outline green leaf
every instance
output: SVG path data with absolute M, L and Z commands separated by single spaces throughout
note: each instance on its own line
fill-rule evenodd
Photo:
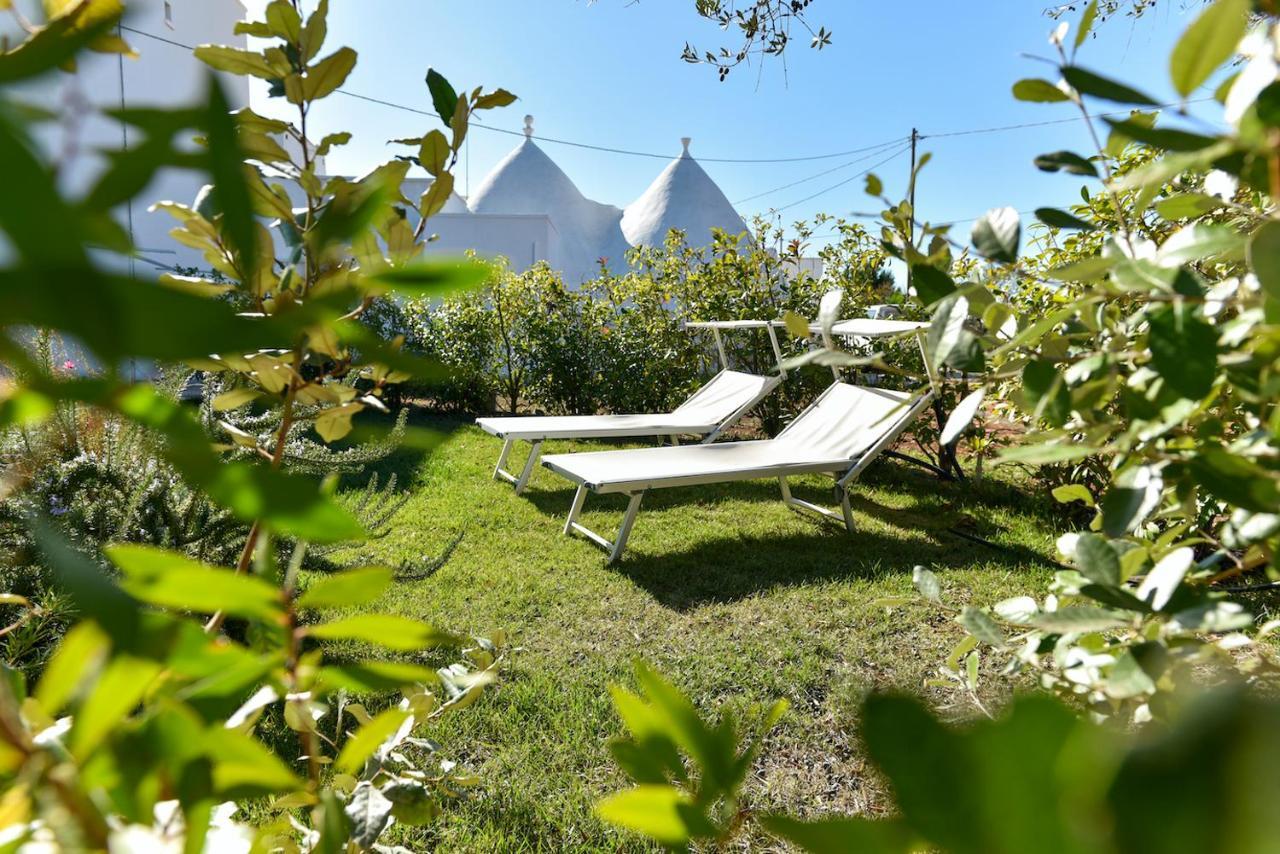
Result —
M 321 50 L 327 34 L 327 19 L 329 8 L 329 0 L 320 0 L 315 10 L 307 20 L 302 32 L 301 41 L 303 49 L 302 60 L 309 63 Z
M 81 761 L 87 759 L 142 700 L 148 688 L 163 669 L 161 663 L 129 655 L 116 654 L 108 663 L 75 716 L 69 738 L 69 749 Z
M 517 100 L 517 96 L 504 89 L 500 88 L 491 92 L 483 94 L 476 99 L 475 108 L 485 110 L 504 107 L 508 106 Z
M 1091 508 L 1095 503 L 1092 495 L 1087 487 L 1081 484 L 1069 484 L 1057 487 L 1052 490 L 1052 496 L 1060 503 L 1069 503 L 1073 501 L 1080 501 Z
M 344 809 L 352 825 L 351 840 L 363 849 L 371 848 L 391 821 L 393 805 L 373 784 L 366 780 L 357 785 Z
M 1018 100 L 1026 102 L 1045 103 L 1056 103 L 1070 100 L 1070 96 L 1049 81 L 1037 78 L 1022 79 L 1013 85 L 1012 92 L 1013 96 Z
M 5 191 L 0 194 L 0 229 L 19 256 L 29 263 L 52 269 L 76 269 L 87 264 L 80 237 L 79 219 L 59 193 L 53 173 L 45 167 L 34 143 L 12 123 L 8 113 L 0 112 L 0 160 L 6 167 Z M 0 325 L 13 316 L 3 306 L 4 296 L 0 289 Z
M 376 600 L 390 584 L 394 576 L 393 570 L 387 567 L 369 566 L 349 570 L 323 578 L 311 584 L 295 603 L 298 608 L 309 609 L 319 609 L 366 605 Z
M 931 265 L 917 264 L 911 266 L 911 282 L 921 303 L 927 307 L 950 294 L 954 293 L 956 289 L 955 283 L 947 273 Z
M 1254 232 L 1249 242 L 1247 253 L 1249 266 L 1255 274 L 1264 293 L 1271 300 L 1280 302 L 1280 221 L 1268 220 Z
M 336 760 L 337 770 L 353 774 L 359 773 L 367 760 L 381 745 L 395 734 L 410 716 L 407 711 L 397 708 L 392 708 L 384 711 L 362 726 L 344 744 Z
M 1234 259 L 1244 254 L 1246 237 L 1237 230 L 1227 226 L 1215 224 L 1195 223 L 1182 228 L 1167 238 L 1158 251 L 1158 259 L 1163 265 L 1174 266 L 1185 263 L 1200 262 L 1216 258 Z
M 221 393 L 213 398 L 212 407 L 215 412 L 220 412 L 234 410 L 262 397 L 262 393 L 259 389 L 248 387 L 242 387 Z
M 915 566 L 913 570 L 913 585 L 922 596 L 931 601 L 941 604 L 941 586 L 937 575 L 923 566 Z
M 880 854 L 903 854 L 911 850 L 912 834 L 901 822 L 894 820 L 873 820 L 857 817 L 822 818 L 804 821 L 781 815 L 767 815 L 760 818 L 762 826 L 770 833 L 811 854 L 842 854 L 846 852 L 876 852 Z
M 360 662 L 328 665 L 319 670 L 319 683 L 329 689 L 344 689 L 357 693 L 375 693 L 400 690 L 412 685 L 436 683 L 439 679 L 434 670 L 411 663 L 391 661 L 364 661 Z
M 342 85 L 356 65 L 357 53 L 349 47 L 342 47 L 324 59 L 308 68 L 303 83 L 303 97 L 308 103 L 326 97 Z
M 125 12 L 122 0 L 89 0 L 85 2 L 67 5 L 61 13 L 53 15 L 46 25 L 38 29 L 11 49 L 0 52 L 0 85 L 34 77 L 74 63 L 75 57 L 93 42 L 109 34 Z
M 214 69 L 240 76 L 252 76 L 268 80 L 276 79 L 280 76 L 263 55 L 257 52 L 216 45 L 202 45 L 195 48 L 194 53 L 195 57 Z
M 1070 417 L 1072 409 L 1071 395 L 1062 376 L 1053 363 L 1046 360 L 1032 360 L 1024 367 L 1022 375 L 1022 390 L 1025 402 L 1032 409 L 1032 414 L 1055 427 L 1062 427 Z
M 1211 445 L 1201 449 L 1191 461 L 1190 466 L 1197 482 L 1215 496 L 1237 507 L 1255 512 L 1272 513 L 1280 504 L 1280 484 L 1274 474 L 1251 460 L 1220 447 Z
M 983 643 L 1002 649 L 1006 644 L 1006 639 L 998 624 L 983 610 L 967 605 L 956 620 L 973 636 Z
M 210 74 L 208 82 L 209 88 L 207 122 L 209 169 L 214 188 L 214 198 L 222 216 L 222 229 L 240 259 L 240 268 L 245 271 L 257 271 L 258 251 L 257 235 L 253 206 L 243 172 L 245 155 L 240 146 L 237 124 L 217 76 Z
M 956 293 L 944 298 L 937 303 L 926 341 L 926 346 L 935 365 L 941 365 L 961 345 L 966 332 L 964 324 L 968 316 L 968 300 Z
M 265 20 L 271 33 L 284 40 L 293 43 L 299 41 L 301 37 L 302 25 L 301 17 L 295 8 L 286 0 L 274 0 L 265 9 Z
M 1127 617 L 1110 610 L 1091 606 L 1080 605 L 1060 608 L 1056 611 L 1042 612 L 1033 617 L 1029 623 L 1043 631 L 1057 634 L 1098 632 L 1127 626 L 1131 620 Z
M 1036 157 L 1033 164 L 1042 171 L 1049 172 L 1065 171 L 1070 174 L 1081 175 L 1091 177 L 1098 177 L 1098 171 L 1091 161 L 1078 154 L 1068 151 L 1057 151 Z
M 442 645 L 460 645 L 463 639 L 457 636 L 442 632 L 420 621 L 401 616 L 380 614 L 362 614 L 307 627 L 306 632 L 312 637 L 324 640 L 351 640 L 368 642 L 399 651 L 414 651 Z
M 1148 343 L 1153 367 L 1171 389 L 1192 400 L 1199 400 L 1211 391 L 1217 376 L 1218 331 L 1202 318 L 1193 306 L 1179 300 L 1174 305 L 1162 307 L 1148 314 Z
M 1170 601 L 1186 574 L 1194 564 L 1194 550 L 1188 546 L 1174 550 L 1159 560 L 1142 581 L 1136 592 L 1136 596 L 1158 611 L 1163 609 Z
M 106 546 L 104 553 L 124 574 L 121 585 L 125 591 L 145 602 L 163 607 L 206 613 L 222 611 L 236 616 L 274 622 L 284 617 L 283 598 L 280 590 L 258 578 L 202 564 L 179 553 L 149 545 L 118 544 Z
M 492 270 L 484 264 L 469 262 L 432 261 L 416 263 L 409 266 L 381 270 L 365 276 L 366 281 L 400 293 L 417 297 L 444 298 L 468 292 L 485 284 L 492 276 Z
M 1105 276 L 1107 272 L 1113 268 L 1119 263 L 1119 259 L 1112 257 L 1097 256 L 1051 269 L 1048 273 L 1049 277 L 1059 281 L 1087 282 L 1099 280 Z
M 1092 30 L 1098 14 L 1098 4 L 1097 0 L 1091 0 L 1082 16 L 1077 32 L 1074 44 L 1074 49 L 1077 50 L 1082 46 L 1090 34 Z
M 44 520 L 37 518 L 30 523 L 33 536 L 47 566 L 53 569 L 54 575 L 79 615 L 97 622 L 111 639 L 116 648 L 131 649 L 137 643 L 140 632 L 140 604 L 108 579 L 98 564 L 68 543 L 61 533 Z
M 441 131 L 433 129 L 423 138 L 419 148 L 418 156 L 420 164 L 427 172 L 433 176 L 439 177 L 446 167 L 452 152 L 449 142 Z
M 1134 532 L 1159 505 L 1164 485 L 1160 472 L 1151 466 L 1136 466 L 1124 470 L 1115 478 L 1102 503 L 1102 529 L 1110 537 L 1122 537 Z
M 205 731 L 202 738 L 204 752 L 214 760 L 213 775 L 214 787 L 223 799 L 247 799 L 302 789 L 302 783 L 278 757 L 257 740 L 237 730 L 215 724 Z
M 962 399 L 951 412 L 941 433 L 939 441 L 943 445 L 949 445 L 958 439 L 963 432 L 974 419 L 985 396 L 986 388 L 982 386 Z
M 674 847 L 685 845 L 694 838 L 715 836 L 715 828 L 688 795 L 671 786 L 650 784 L 640 786 L 614 794 L 598 802 L 594 811 L 605 821 L 640 833 L 665 845 Z
M 1168 151 L 1179 152 L 1196 152 L 1218 142 L 1218 138 L 1205 136 L 1182 130 L 1159 127 L 1130 119 L 1124 120 L 1102 117 L 1116 132 L 1131 140 Z
M 1122 577 L 1119 555 L 1107 539 L 1093 532 L 1080 535 L 1076 546 L 1075 559 L 1082 575 L 1091 581 L 1101 585 L 1115 587 L 1120 584 Z
M 1274 808 L 1274 777 L 1269 771 L 1280 752 L 1280 706 L 1242 687 L 1234 690 L 1203 692 L 1179 709 L 1173 726 L 1154 729 L 1140 747 L 1124 755 L 1106 790 L 1106 813 L 1116 818 L 1112 836 L 1117 851 L 1165 851 L 1171 854 L 1212 851 L 1234 854 L 1270 851 L 1280 837 L 1280 815 Z
M 94 671 L 109 652 L 111 640 L 93 621 L 83 621 L 74 625 L 63 638 L 45 667 L 35 691 L 35 698 L 47 715 L 55 718 L 75 694 L 86 674 Z
M 1217 69 L 1235 56 L 1237 47 L 1247 31 L 1251 6 L 1250 0 L 1215 0 L 1183 33 L 1170 55 L 1170 74 L 1175 89 L 1183 98 L 1187 98 L 1206 82 Z
M 1093 224 L 1062 210 L 1051 208 L 1038 208 L 1035 212 L 1036 217 L 1045 224 L 1056 228 L 1078 230 L 1092 230 L 1097 227 Z
M 446 78 L 433 69 L 429 68 L 426 75 L 426 84 L 431 95 L 435 110 L 446 125 L 451 125 L 458 102 L 458 95 Z
M 902 697 L 873 695 L 863 704 L 862 730 L 869 755 L 890 781 L 898 808 L 908 826 L 939 848 L 950 851 L 975 852 L 983 850 L 973 817 L 979 814 L 979 792 L 974 784 L 968 753 L 960 737 L 940 724 L 916 700 Z
M 1208 214 L 1225 206 L 1218 198 L 1201 193 L 1183 193 L 1156 202 L 1155 207 L 1160 216 L 1170 221 L 1195 218 Z
M 1064 79 L 1075 89 L 1082 94 L 1113 102 L 1146 106 L 1159 106 L 1159 102 L 1132 88 L 1077 66 L 1067 66 L 1062 69 Z
M 1016 262 L 1020 243 L 1021 227 L 1018 211 L 1011 207 L 995 208 L 978 219 L 973 227 L 971 238 L 974 246 L 983 256 L 991 260 L 1008 263 Z

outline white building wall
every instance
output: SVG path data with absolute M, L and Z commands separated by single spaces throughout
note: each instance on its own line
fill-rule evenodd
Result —
M 484 259 L 506 258 L 514 272 L 522 272 L 545 259 L 553 269 L 561 269 L 559 234 L 549 217 L 544 215 L 508 215 L 461 213 L 440 213 L 428 220 L 428 232 L 439 236 L 427 246 L 427 253 L 441 255 L 461 255 L 471 249 Z M 565 282 L 572 288 L 576 288 L 579 282 Z
M 121 34 L 139 55 L 135 58 L 96 54 L 85 54 L 74 73 L 55 72 L 25 87 L 21 97 L 61 114 L 62 122 L 42 128 L 37 138 L 62 164 L 60 178 L 66 191 L 76 196 L 90 188 L 105 164 L 99 150 L 124 148 L 138 131 L 96 111 L 126 107 L 179 107 L 200 103 L 206 98 L 209 69 L 185 48 L 158 40 L 168 39 L 186 46 L 217 42 L 246 48 L 246 36 L 234 36 L 234 25 L 246 15 L 240 0 L 130 0 L 124 26 L 159 38 L 153 38 L 125 30 Z M 170 200 L 192 203 L 206 176 L 182 170 L 162 170 L 143 192 L 117 213 L 120 223 L 131 228 L 139 253 L 164 265 L 206 266 L 199 253 L 176 244 L 168 235 L 174 224 L 169 215 L 146 211 L 155 201 Z M 249 88 L 247 79 L 219 74 L 232 110 L 249 105 Z

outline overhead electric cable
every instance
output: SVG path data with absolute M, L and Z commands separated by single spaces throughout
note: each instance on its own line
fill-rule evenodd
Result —
M 837 158 L 882 149 L 898 141 L 893 139 L 875 144 L 847 150 L 822 154 L 772 158 L 750 158 L 698 157 L 701 162 L 749 164 L 772 164 L 806 162 Z M 550 137 L 534 135 L 532 139 L 542 142 L 622 155 L 665 160 L 670 160 L 679 155 L 624 149 Z M 356 99 L 423 116 L 442 118 L 435 112 L 338 88 L 337 93 Z M 163 36 L 122 25 L 124 31 L 188 50 L 194 50 L 194 47 Z M 516 137 L 526 137 L 525 131 L 491 126 L 476 121 L 474 126 L 484 130 Z
M 800 185 L 864 161 L 880 154 L 893 145 L 903 143 L 906 138 L 900 138 L 883 144 L 868 154 L 842 164 L 783 185 L 778 186 L 734 202 L 734 206 L 784 190 Z
M 911 145 L 907 144 L 896 150 L 888 157 L 874 164 L 861 172 L 825 188 L 811 195 L 779 207 L 769 208 L 770 212 L 777 213 L 813 200 L 868 174 L 874 170 L 898 158 L 910 149 Z

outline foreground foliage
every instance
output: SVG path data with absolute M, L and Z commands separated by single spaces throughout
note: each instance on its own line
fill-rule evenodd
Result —
M 927 349 L 953 380 L 978 385 L 958 403 L 943 432 L 944 445 L 968 429 L 988 397 L 1023 415 L 1030 429 L 1023 442 L 1000 455 L 1005 463 L 1082 463 L 1053 496 L 1092 509 L 1086 530 L 1065 533 L 1056 543 L 1066 561 L 1045 598 L 1013 597 L 988 608 L 947 604 L 937 575 L 921 565 L 913 573 L 920 600 L 958 622 L 969 635 L 952 652 L 937 679 L 993 716 L 978 696 L 982 653 L 998 658 L 1006 676 L 1030 673 L 1066 706 L 1045 698 L 1016 701 L 1006 717 L 958 736 L 940 727 L 913 701 L 873 697 L 864 705 L 862 727 L 868 751 L 891 783 L 902 818 L 894 823 L 851 818 L 806 824 L 774 817 L 765 826 L 810 851 L 905 851 L 920 841 L 947 851 L 1276 850 L 1275 828 L 1256 794 L 1275 790 L 1262 758 L 1275 756 L 1274 708 L 1238 687 L 1246 679 L 1265 696 L 1274 690 L 1277 670 L 1264 640 L 1279 624 L 1258 625 L 1224 581 L 1262 578 L 1251 590 L 1277 590 L 1280 518 L 1280 226 L 1273 207 L 1280 194 L 1280 25 L 1270 4 L 1217 0 L 1197 16 L 1174 49 L 1169 66 L 1174 87 L 1185 100 L 1240 54 L 1246 63 L 1217 88 L 1231 131 L 1217 137 L 1163 123 L 1146 94 L 1080 66 L 1076 60 L 1099 10 L 1094 0 L 1069 45 L 1065 25 L 1053 33 L 1062 81 L 1023 79 L 1012 90 L 1020 100 L 1070 104 L 1092 128 L 1095 101 L 1135 106 L 1129 119 L 1107 119 L 1111 138 L 1090 156 L 1062 150 L 1036 158 L 1039 169 L 1098 179 L 1103 187 L 1073 210 L 1039 209 L 1049 247 L 1036 259 L 1021 259 L 1021 217 L 1011 208 L 993 210 L 975 224 L 970 238 L 983 264 L 957 263 L 949 227 L 919 223 L 907 201 L 885 210 L 884 246 L 910 266 L 916 297 L 932 313 Z M 714 808 L 737 797 L 732 785 L 703 794 L 738 750 L 731 723 L 707 726 L 672 688 L 643 670 L 638 675 L 650 703 L 641 715 L 629 694 L 615 698 L 635 746 L 660 759 L 638 764 L 629 747 L 614 753 L 639 787 L 602 802 L 601 815 L 671 845 L 733 837 L 737 826 Z M 1123 726 L 1140 730 L 1138 745 L 1121 758 L 1115 745 Z M 862 365 L 863 358 L 832 352 L 818 358 L 837 364 Z M 1197 701 L 1207 682 L 1238 686 Z M 881 182 L 872 175 L 867 192 L 879 197 Z
M 15 670 L 0 681 L 0 776 L 5 782 L 5 845 L 44 841 L 69 850 L 104 850 L 173 843 L 193 851 L 230 845 L 325 851 L 374 847 L 391 822 L 424 823 L 471 778 L 413 730 L 473 701 L 503 660 L 503 637 L 470 639 L 397 615 L 339 613 L 375 599 L 392 583 L 392 569 L 368 565 L 302 585 L 299 574 L 309 546 L 361 540 L 371 535 L 354 512 L 304 471 L 336 462 L 299 434 L 310 430 L 326 443 L 346 438 L 363 409 L 382 409 L 387 387 L 435 368 L 400 352 L 402 341 L 380 339 L 357 318 L 386 293 L 443 294 L 479 283 L 484 272 L 471 265 L 422 263 L 425 224 L 449 196 L 452 168 L 473 112 L 511 103 L 505 91 L 457 93 L 439 73 L 428 71 L 427 85 L 447 126 L 412 141 L 435 183 L 413 203 L 399 193 L 408 162 L 398 159 L 357 180 L 318 176 L 316 159 L 351 138 L 340 132 L 315 143 L 307 137 L 308 112 L 346 80 L 358 57 L 346 46 L 325 54 L 328 2 L 304 17 L 298 3 L 273 0 L 261 20 L 237 28 L 270 42 L 261 52 L 202 45 L 195 54 L 217 70 L 263 78 L 296 110 L 296 125 L 242 110 L 232 115 L 213 74 L 206 103 L 173 111 L 129 109 L 111 113 L 139 138 L 129 149 L 109 153 L 106 167 L 83 197 L 65 198 L 56 190 L 55 170 L 28 137 L 32 111 L 0 108 L 0 154 L 18 182 L 0 201 L 0 224 L 14 251 L 0 278 L 0 355 L 11 374 L 0 395 L 0 427 L 32 430 L 69 416 L 71 434 L 94 416 L 144 446 L 185 495 L 215 516 L 185 521 L 208 536 L 220 525 L 241 526 L 233 568 L 222 568 L 189 557 L 171 531 L 156 544 L 115 543 L 104 550 L 112 570 L 68 542 L 37 499 L 21 521 L 77 616 L 33 687 Z M 214 277 L 167 275 L 152 283 L 122 277 L 89 249 L 131 253 L 128 238 L 109 215 L 165 168 L 203 170 L 213 182 L 192 205 L 159 204 L 178 221 L 174 238 L 201 251 Z M 28 38 L 0 55 L 0 82 L 23 81 L 68 67 L 81 49 L 129 50 L 113 33 L 124 9 L 119 0 L 50 4 L 45 24 L 22 23 Z M 196 416 L 160 388 L 132 381 L 121 367 L 140 359 L 202 370 L 222 445 Z M 92 371 L 50 371 L 28 347 L 31 327 L 81 346 Z M 423 656 L 390 661 L 368 657 L 371 644 L 407 655 L 442 646 L 461 649 L 466 661 L 440 668 Z M 288 762 L 261 740 L 254 725 L 277 715 L 297 739 Z M 1 499 L 48 475 L 38 459 L 7 468 Z M 233 823 L 234 803 L 267 802 L 270 815 L 251 830 Z M 402 691 L 401 703 L 371 714 L 348 695 Z M 5 595 L 2 605 L 23 612 L 6 632 L 46 609 L 24 595 Z M 305 203 L 297 207 L 273 176 L 285 176 L 303 189 Z M 144 489 L 124 515 L 128 526 L 148 506 Z M 354 656 L 325 654 L 336 642 L 355 647 Z M 116 528 L 84 539 L 133 539 Z M 255 416 L 230 415 L 253 404 Z

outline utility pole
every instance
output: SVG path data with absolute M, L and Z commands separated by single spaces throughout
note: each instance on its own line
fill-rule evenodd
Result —
M 910 139 L 910 148 L 911 152 L 910 163 L 909 199 L 910 213 L 908 224 L 908 236 L 910 244 L 914 245 L 914 223 L 916 218 L 915 185 L 917 162 L 917 144 L 919 137 L 918 129 L 913 127 Z M 912 276 L 911 265 L 908 256 L 907 287 L 908 296 L 912 293 Z

